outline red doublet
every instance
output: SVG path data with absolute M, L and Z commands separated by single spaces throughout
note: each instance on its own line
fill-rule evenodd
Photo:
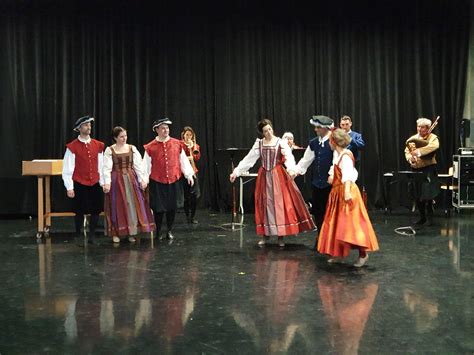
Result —
M 180 179 L 182 175 L 180 164 L 180 154 L 182 149 L 182 145 L 180 141 L 171 137 L 167 142 L 160 142 L 155 139 L 151 142 L 145 145 L 144 148 L 151 159 L 151 165 L 152 165 L 150 177 L 153 180 L 163 184 L 170 184 L 174 183 Z
M 183 140 L 182 142 L 181 140 L 183 149 L 187 157 L 189 157 L 191 154 L 193 158 L 195 163 L 199 160 L 200 160 L 201 155 L 200 151 L 200 147 L 196 142 L 195 144 L 192 152 L 190 152 L 190 150 L 186 144 L 185 144 Z M 197 174 L 198 172 L 198 170 L 196 164 L 194 164 L 194 173 Z
M 66 145 L 69 150 L 75 155 L 75 166 L 72 178 L 75 181 L 83 185 L 92 186 L 99 182 L 98 159 L 98 155 L 104 151 L 104 143 L 97 140 L 93 139 L 88 143 L 84 143 L 76 139 Z

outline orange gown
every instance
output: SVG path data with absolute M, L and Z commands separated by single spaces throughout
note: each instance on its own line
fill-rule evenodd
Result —
M 339 164 L 346 153 L 351 157 L 353 164 L 355 164 L 354 158 L 350 152 L 346 151 L 339 158 L 337 164 L 334 164 L 334 173 L 333 182 L 327 205 L 323 224 L 319 235 L 318 246 L 318 251 L 323 254 L 327 254 L 333 257 L 344 257 L 348 256 L 351 249 L 358 249 L 362 248 L 366 251 L 375 251 L 379 249 L 378 241 L 371 223 L 358 186 L 352 181 L 351 186 L 352 203 L 347 203 L 344 199 L 344 185 L 342 182 L 342 172 Z

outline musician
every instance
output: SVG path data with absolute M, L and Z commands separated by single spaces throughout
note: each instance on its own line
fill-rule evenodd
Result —
M 365 143 L 360 133 L 356 132 L 351 129 L 352 125 L 352 120 L 350 116 L 345 115 L 340 118 L 340 128 L 344 129 L 348 133 L 351 138 L 351 142 L 347 148 L 352 152 L 357 164 L 360 160 L 359 151 L 365 147 Z
M 297 175 L 304 175 L 311 164 L 313 168 L 312 189 L 312 193 L 313 213 L 316 225 L 319 233 L 322 225 L 326 209 L 328 198 L 331 190 L 331 186 L 328 182 L 329 171 L 332 164 L 333 152 L 330 147 L 329 140 L 331 133 L 331 129 L 334 128 L 334 121 L 330 118 L 326 116 L 312 116 L 310 122 L 314 127 L 317 137 L 310 140 L 303 156 L 298 163 L 295 168 L 288 169 L 290 176 L 294 177 Z
M 74 125 L 73 130 L 79 133 L 78 137 L 66 145 L 66 151 L 64 155 L 63 162 L 62 178 L 67 192 L 67 196 L 73 200 L 73 210 L 75 214 L 75 232 L 79 237 L 85 214 L 90 214 L 90 218 L 88 242 L 92 244 L 100 213 L 103 209 L 101 186 L 104 184 L 102 171 L 103 165 L 103 154 L 105 146 L 103 142 L 91 138 L 92 123 L 95 118 L 88 116 L 78 118 Z
M 196 142 L 196 136 L 194 130 L 189 126 L 185 126 L 181 133 L 182 142 L 184 151 L 194 171 L 194 185 L 190 186 L 185 180 L 183 184 L 184 194 L 184 210 L 187 218 L 187 222 L 191 224 L 199 224 L 195 217 L 197 202 L 200 196 L 200 188 L 197 175 L 198 169 L 196 163 L 201 158 L 200 146 Z
M 194 173 L 193 169 L 183 149 L 181 141 L 169 136 L 169 127 L 173 122 L 167 118 L 162 118 L 153 123 L 152 130 L 157 134 L 156 138 L 144 146 L 145 150 L 144 156 L 144 160 L 146 168 L 146 174 L 150 179 L 149 183 L 150 195 L 150 206 L 154 213 L 157 236 L 160 236 L 161 228 L 164 215 L 166 213 L 167 232 L 166 236 L 171 242 L 174 238 L 172 230 L 178 204 L 178 195 L 180 191 L 179 181 L 183 174 L 189 185 L 193 186 L 194 182 L 193 177 Z
M 412 171 L 424 173 L 412 179 L 410 186 L 410 190 L 415 200 L 420 214 L 420 219 L 415 223 L 421 225 L 427 222 L 431 226 L 433 222 L 433 199 L 439 194 L 439 185 L 437 171 L 436 153 L 439 148 L 439 141 L 437 136 L 430 131 L 434 128 L 430 119 L 424 118 L 420 118 L 416 121 L 418 133 L 409 138 L 406 142 L 405 157 L 410 166 Z
M 286 139 L 288 143 L 288 146 L 292 149 L 290 150 L 299 149 L 303 149 L 303 148 L 295 144 L 294 140 L 294 136 L 293 133 L 289 132 L 285 132 L 282 137 L 282 139 Z

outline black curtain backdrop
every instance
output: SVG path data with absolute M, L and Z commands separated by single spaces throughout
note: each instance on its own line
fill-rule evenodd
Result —
M 64 2 L 23 0 L 3 2 L 0 18 L 0 58 L 1 166 L 0 181 L 3 192 L 0 214 L 23 213 L 36 214 L 36 183 L 32 177 L 21 177 L 21 160 L 62 158 L 66 143 L 75 137 L 71 127 L 77 117 L 88 113 L 96 117 L 92 136 L 110 143 L 109 132 L 114 125 L 127 127 L 129 140 L 143 152 L 142 145 L 154 138 L 150 125 L 156 118 L 167 116 L 173 120 L 171 136 L 178 137 L 184 125 L 192 125 L 204 152 L 200 165 L 203 196 L 201 205 L 220 210 L 230 204 L 229 157 L 219 149 L 231 147 L 250 148 L 256 137 L 255 123 L 263 116 L 271 118 L 278 134 L 291 129 L 300 145 L 305 145 L 314 135 L 308 119 L 314 114 L 324 114 L 336 119 L 347 113 L 354 119 L 354 130 L 362 132 L 367 144 L 362 157 L 361 177 L 373 206 L 382 202 L 382 176 L 385 171 L 407 169 L 403 154 L 405 138 L 416 132 L 416 118 L 442 116 L 437 132 L 441 140 L 440 171 L 446 171 L 457 148 L 457 128 L 463 112 L 468 49 L 469 1 L 336 1 L 330 4 L 259 1 L 183 3 L 159 6 L 141 2 L 105 1 Z M 53 199 L 56 209 L 68 209 L 62 181 L 54 178 Z

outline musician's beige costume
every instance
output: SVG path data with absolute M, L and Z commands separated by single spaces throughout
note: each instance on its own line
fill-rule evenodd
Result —
M 405 151 L 405 157 L 413 172 L 419 172 L 422 174 L 415 174 L 410 184 L 410 190 L 416 202 L 420 215 L 420 219 L 415 223 L 422 224 L 428 221 L 429 224 L 432 224 L 433 211 L 433 201 L 439 193 L 439 184 L 437 172 L 437 168 L 436 153 L 439 148 L 439 141 L 437 136 L 430 132 L 427 136 L 422 137 L 418 134 L 414 135 L 407 140 Z M 413 158 L 412 151 L 416 152 L 416 157 Z

